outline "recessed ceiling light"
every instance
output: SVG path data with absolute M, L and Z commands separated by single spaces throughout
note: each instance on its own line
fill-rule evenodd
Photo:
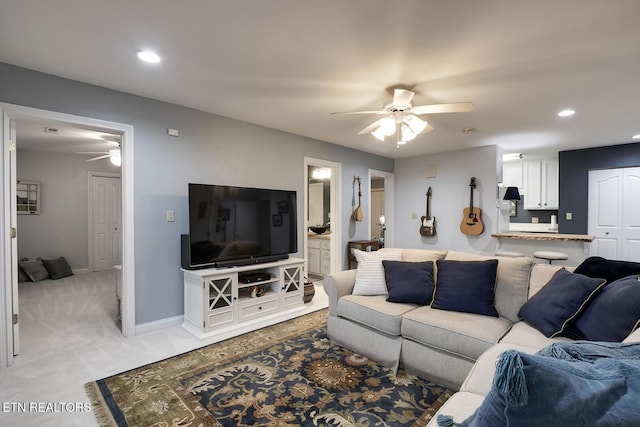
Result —
M 632 139 L 640 139 L 640 134 L 635 134 L 637 135 L 632 136 Z
M 141 60 L 148 63 L 159 63 L 161 60 L 160 56 L 158 55 L 154 52 L 146 50 L 145 50 L 137 52 L 137 57 Z
M 563 110 L 558 113 L 558 117 L 569 117 L 574 115 L 575 114 L 575 110 L 571 109 L 566 109 L 564 110 Z

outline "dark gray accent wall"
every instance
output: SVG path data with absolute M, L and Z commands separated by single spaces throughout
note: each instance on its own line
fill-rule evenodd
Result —
M 343 182 L 342 205 L 343 241 L 341 247 L 346 248 L 347 241 L 368 238 L 369 223 L 355 229 L 350 228 L 351 185 L 350 176 L 367 176 L 369 168 L 393 173 L 395 164 L 392 159 L 215 115 L 189 108 L 0 63 L 0 102 L 132 125 L 134 129 L 134 157 L 135 289 L 136 325 L 174 317 L 183 314 L 183 278 L 180 269 L 180 235 L 188 231 L 188 183 L 193 182 L 294 190 L 298 192 L 298 256 L 302 256 L 304 168 L 304 158 L 309 157 L 342 163 Z M 179 129 L 181 137 L 175 138 L 167 135 L 167 128 Z M 166 210 L 175 210 L 175 222 L 166 222 Z M 368 192 L 368 183 L 363 182 L 363 193 Z
M 640 166 L 640 142 L 618 145 L 579 150 L 563 151 L 559 153 L 559 186 L 560 207 L 558 217 L 559 232 L 564 233 L 588 234 L 588 174 L 590 170 L 619 168 Z M 566 212 L 571 212 L 573 217 L 570 221 L 566 220 Z

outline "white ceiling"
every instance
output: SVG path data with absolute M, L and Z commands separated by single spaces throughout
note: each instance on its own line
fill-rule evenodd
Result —
M 633 142 L 632 136 L 640 133 L 638 98 L 640 91 L 640 0 L 485 0 L 481 1 L 397 0 L 189 0 L 56 0 L 0 0 L 0 61 L 48 73 L 182 105 L 276 129 L 395 158 L 497 144 L 507 152 L 535 153 Z M 334 116 L 330 112 L 380 108 L 392 99 L 387 89 L 401 83 L 416 90 L 414 104 L 472 101 L 476 107 L 473 112 L 427 116 L 435 129 L 397 150 L 392 142 L 383 143 L 357 132 L 375 120 L 375 116 Z M 141 49 L 153 49 L 164 58 L 158 65 L 140 63 L 134 55 Z M 571 118 L 559 119 L 555 113 L 570 106 L 578 112 Z M 462 134 L 464 127 L 477 128 L 476 133 Z

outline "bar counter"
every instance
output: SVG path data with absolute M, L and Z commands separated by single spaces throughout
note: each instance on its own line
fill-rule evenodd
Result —
M 553 240 L 571 242 L 591 242 L 594 240 L 594 236 L 589 235 L 569 234 L 548 233 L 530 232 L 508 232 L 506 233 L 498 233 L 492 234 L 492 237 L 501 238 L 533 240 Z
M 537 251 L 556 251 L 566 253 L 569 258 L 565 261 L 554 261 L 552 264 L 572 266 L 577 266 L 590 254 L 591 244 L 595 237 L 590 235 L 532 232 L 519 232 L 509 231 L 507 232 L 491 234 L 491 236 L 498 239 L 497 250 L 510 251 L 523 253 L 526 256 L 533 257 L 533 253 Z

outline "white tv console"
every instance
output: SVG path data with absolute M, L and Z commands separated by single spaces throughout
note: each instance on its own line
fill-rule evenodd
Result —
M 290 258 L 279 261 L 238 267 L 191 270 L 182 269 L 184 276 L 184 317 L 182 327 L 200 339 L 212 337 L 224 339 L 283 321 L 291 318 L 292 312 L 304 309 L 303 297 L 304 291 L 304 273 L 305 259 Z M 262 273 L 266 276 L 264 280 L 251 283 L 240 282 L 238 277 L 240 273 Z M 257 291 L 252 294 L 255 286 Z

